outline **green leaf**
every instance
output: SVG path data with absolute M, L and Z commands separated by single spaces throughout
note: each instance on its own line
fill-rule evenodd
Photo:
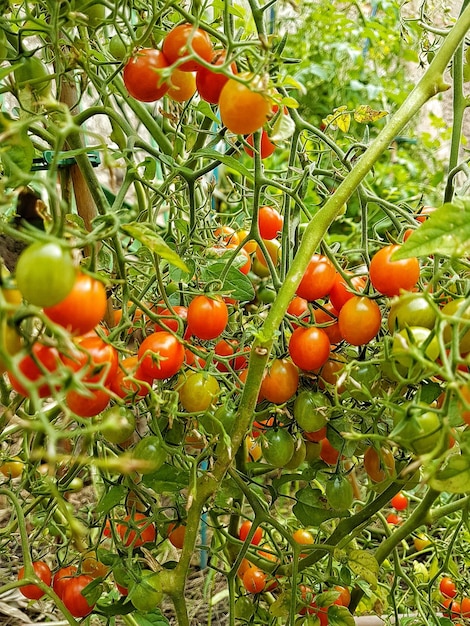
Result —
M 379 572 L 379 564 L 373 555 L 366 551 L 357 549 L 355 550 L 351 550 L 348 554 L 348 565 L 353 572 L 367 582 L 368 582 L 372 589 L 377 588 L 377 579 Z
M 459 455 L 452 455 L 442 469 L 439 469 L 429 481 L 429 486 L 437 491 L 458 494 L 463 494 L 470 493 L 470 460 L 467 456 Z
M 142 480 L 145 485 L 157 493 L 173 493 L 179 491 L 188 485 L 189 479 L 189 473 L 168 464 L 164 464 L 158 471 L 150 474 L 144 475 Z
M 289 614 L 289 610 L 291 599 L 291 594 L 286 592 L 282 592 L 276 600 L 270 605 L 269 612 L 273 617 L 282 618 L 287 618 Z
M 436 254 L 453 257 L 463 257 L 468 256 L 470 249 L 470 197 L 456 198 L 453 203 L 446 203 L 429 215 L 428 219 L 421 224 L 393 256 L 391 260 L 400 260 L 415 256 L 425 256 Z
M 208 149 L 198 151 L 195 156 L 203 158 L 213 159 L 211 160 L 219 161 L 231 169 L 235 172 L 247 178 L 251 183 L 253 180 L 253 173 L 247 168 L 235 157 L 221 153 L 215 150 L 206 150 Z
M 328 624 L 331 626 L 354 626 L 355 622 L 354 618 L 346 607 L 332 604 L 328 609 Z
M 222 291 L 227 292 L 231 298 L 239 301 L 248 302 L 254 299 L 254 289 L 250 280 L 236 267 L 232 265 L 229 269 L 225 277 L 222 287 Z M 226 262 L 220 261 L 216 261 L 207 265 L 201 272 L 201 277 L 202 281 L 207 283 L 219 281 L 222 274 L 226 268 Z
M 120 503 L 121 503 L 127 492 L 127 488 L 122 485 L 114 485 L 104 496 L 100 501 L 97 506 L 96 511 L 99 514 L 104 513 L 108 513 L 109 511 Z
M 170 622 L 163 615 L 159 609 L 155 609 L 151 612 L 147 612 L 143 615 L 137 612 L 134 613 L 133 618 L 138 625 L 139 626 L 169 626 Z
M 171 264 L 189 273 L 189 270 L 185 263 L 174 250 L 170 248 L 159 234 L 155 232 L 154 227 L 147 223 L 134 222 L 120 226 L 123 231 L 130 236 L 136 239 L 154 253 L 166 260 Z
M 212 109 L 209 103 L 208 103 L 203 100 L 202 100 L 198 103 L 197 108 L 197 110 L 206 117 L 212 120 L 214 123 L 219 124 L 220 122 L 219 118 L 217 116 Z
M 329 519 L 347 516 L 348 512 L 341 512 L 324 509 L 323 496 L 322 491 L 308 486 L 299 490 L 296 495 L 297 501 L 293 508 L 293 512 L 297 519 L 305 526 L 317 526 Z
M 133 606 L 125 597 L 111 603 L 100 600 L 97 605 L 97 612 L 108 617 L 116 616 L 121 615 L 125 615 L 135 611 Z

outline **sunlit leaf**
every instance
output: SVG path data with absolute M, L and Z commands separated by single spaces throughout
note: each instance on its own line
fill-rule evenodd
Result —
M 379 564 L 373 555 L 365 550 L 353 550 L 348 553 L 348 564 L 351 570 L 358 576 L 367 582 L 373 589 L 377 587 L 377 579 L 379 572 Z
M 154 231 L 154 227 L 150 224 L 137 222 L 133 222 L 128 224 L 122 225 L 122 230 L 148 248 L 152 252 L 156 254 L 170 263 L 186 272 L 190 272 L 185 263 L 173 249 L 169 247 L 160 235 Z
M 388 112 L 384 111 L 378 111 L 373 109 L 368 105 L 359 105 L 354 112 L 354 120 L 359 123 L 367 123 L 374 122 L 388 115 Z
M 281 114 L 277 118 L 273 126 L 272 133 L 270 133 L 269 137 L 271 141 L 277 141 L 286 140 L 290 138 L 293 134 L 295 130 L 295 124 L 291 117 L 287 115 Z
M 318 489 L 314 489 L 308 486 L 299 490 L 296 495 L 297 501 L 293 508 L 293 512 L 297 519 L 305 526 L 317 526 L 328 519 L 347 516 L 347 512 L 338 511 L 334 511 L 326 509 L 323 500 L 323 493 Z
M 336 118 L 335 122 L 338 128 L 343 132 L 347 133 L 350 127 L 351 117 L 352 116 L 348 113 L 344 114 L 343 114 Z
M 437 491 L 459 494 L 463 494 L 470 493 L 470 460 L 467 456 L 459 455 L 453 455 L 448 460 L 444 467 L 440 469 L 429 479 L 429 486 Z
M 355 622 L 354 618 L 347 608 L 343 606 L 333 604 L 328 610 L 328 624 L 331 626 L 354 626 Z

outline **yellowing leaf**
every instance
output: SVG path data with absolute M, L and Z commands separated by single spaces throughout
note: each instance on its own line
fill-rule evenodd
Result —
M 388 112 L 384 111 L 378 111 L 373 109 L 368 105 L 361 105 L 357 107 L 354 113 L 354 118 L 356 122 L 361 123 L 365 123 L 374 122 L 388 115 Z
M 348 564 L 351 570 L 358 576 L 367 582 L 368 582 L 372 589 L 377 588 L 377 579 L 379 571 L 379 566 L 377 561 L 373 555 L 365 550 L 351 550 L 348 555 Z
M 350 127 L 351 117 L 351 116 L 348 112 L 347 114 L 343 114 L 338 117 L 335 121 L 338 128 L 343 132 L 347 133 Z

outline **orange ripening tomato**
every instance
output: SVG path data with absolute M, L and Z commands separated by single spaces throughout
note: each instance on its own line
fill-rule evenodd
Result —
M 169 80 L 169 87 L 166 93 L 168 97 L 177 102 L 184 102 L 190 99 L 196 93 L 196 79 L 194 73 L 190 72 L 185 72 L 178 69 L 174 69 Z
M 370 263 L 369 272 L 371 282 L 375 289 L 382 294 L 390 297 L 399 295 L 402 290 L 409 291 L 413 289 L 418 281 L 420 276 L 420 266 L 417 258 L 413 257 L 397 261 L 393 261 L 391 258 L 394 253 L 400 249 L 400 245 L 392 244 L 381 249 L 373 256 Z
M 122 523 L 117 524 L 116 530 L 122 541 L 126 547 L 131 546 L 135 548 L 145 544 L 154 542 L 156 537 L 156 531 L 155 526 L 145 514 L 136 512 L 132 515 L 127 515 L 124 519 Z
M 260 593 L 265 589 L 267 575 L 260 569 L 256 566 L 252 566 L 245 571 L 243 575 L 242 581 L 245 588 L 249 593 L 256 594 Z
M 380 330 L 382 318 L 380 309 L 376 301 L 364 296 L 352 296 L 343 306 L 339 312 L 338 321 L 339 329 L 344 340 L 353 345 L 358 346 L 366 344 L 374 338 Z
M 201 64 L 196 60 L 199 58 L 210 64 L 213 54 L 213 47 L 208 34 L 203 30 L 195 27 L 189 23 L 183 23 L 176 26 L 165 36 L 162 46 L 162 52 L 170 66 L 185 58 L 191 56 L 196 58 L 188 59 L 177 66 L 180 71 L 187 72 L 192 72 L 197 71 L 201 68 Z
M 199 94 L 202 99 L 212 104 L 218 104 L 221 91 L 231 76 L 221 72 L 216 72 L 208 68 L 201 66 L 198 70 L 196 76 L 196 86 Z M 224 65 L 226 58 L 226 50 L 216 51 L 213 56 L 211 62 L 212 66 L 216 67 Z M 228 72 L 232 74 L 237 74 L 237 67 L 234 61 L 228 67 Z
M 395 459 L 392 452 L 388 448 L 383 448 L 379 451 L 372 447 L 368 447 L 364 454 L 364 469 L 371 480 L 377 484 L 394 475 L 395 469 Z
M 170 64 L 163 53 L 158 50 L 150 48 L 144 48 L 136 52 L 129 60 L 124 67 L 123 74 L 123 81 L 128 92 L 134 99 L 144 102 L 152 102 L 161 98 L 167 91 L 169 86 L 167 82 L 163 81 L 161 74 L 161 70 L 167 68 Z
M 192 334 L 199 338 L 204 340 L 214 339 L 220 335 L 225 329 L 228 322 L 228 309 L 226 304 L 219 296 L 211 297 L 204 295 L 199 295 L 192 299 L 188 307 L 188 313 L 187 318 L 189 330 Z
M 169 523 L 167 531 L 167 537 L 170 542 L 174 547 L 178 549 L 182 549 L 184 544 L 185 537 L 186 531 L 186 525 L 182 523 L 177 524 L 175 523 Z
M 102 282 L 85 273 L 80 273 L 77 278 L 71 291 L 65 299 L 59 303 L 51 307 L 44 308 L 44 313 L 55 323 L 65 328 L 72 334 L 79 335 L 83 335 L 90 331 L 102 321 L 106 312 L 107 304 L 107 299 L 106 290 Z
M 287 359 L 274 359 L 268 369 L 265 373 L 261 385 L 260 392 L 260 396 L 265 399 L 276 404 L 282 404 L 287 401 L 296 393 L 299 382 L 299 374 L 296 365 Z
M 219 99 L 219 109 L 222 123 L 231 133 L 243 135 L 250 134 L 260 129 L 268 120 L 272 111 L 272 104 L 262 85 L 263 81 L 261 78 L 248 73 L 239 74 L 241 82 L 237 79 L 229 79 L 222 89 Z
M 338 450 L 332 446 L 329 440 L 326 437 L 320 441 L 320 457 L 326 464 L 331 465 L 336 465 L 338 461 L 340 454 Z
M 324 297 L 328 295 L 334 283 L 336 276 L 336 270 L 330 260 L 326 257 L 318 254 L 314 254 L 311 259 L 297 288 L 296 294 L 310 302 Z

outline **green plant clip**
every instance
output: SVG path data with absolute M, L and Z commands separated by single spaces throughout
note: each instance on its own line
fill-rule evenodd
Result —
M 33 159 L 32 171 L 44 170 L 48 169 L 54 160 L 54 151 L 48 150 L 43 152 L 43 156 Z M 60 159 L 57 162 L 57 167 L 61 168 L 65 167 L 69 167 L 76 164 L 76 160 L 73 152 L 59 152 Z M 93 167 L 97 167 L 101 162 L 100 156 L 98 151 L 93 150 L 86 153 Z

